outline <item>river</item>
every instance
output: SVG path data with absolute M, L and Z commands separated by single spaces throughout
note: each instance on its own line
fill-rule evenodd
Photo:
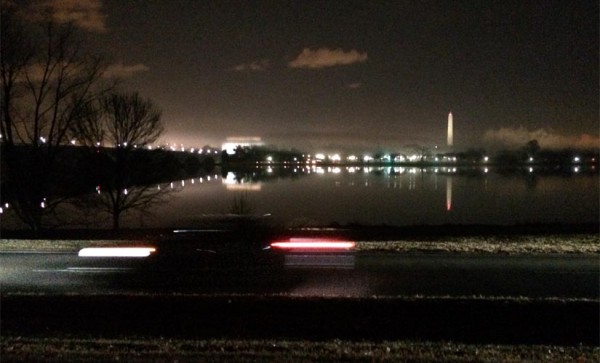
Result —
M 165 200 L 144 213 L 131 212 L 124 216 L 123 225 L 129 227 L 173 227 L 192 226 L 202 216 L 243 211 L 258 215 L 268 214 L 293 226 L 338 224 L 413 225 L 474 224 L 568 223 L 597 222 L 599 215 L 599 178 L 596 168 L 573 166 L 563 169 L 528 167 L 508 170 L 489 167 L 395 167 L 339 166 L 333 165 L 318 167 L 289 166 L 248 168 L 243 172 L 217 170 L 209 175 L 176 181 L 165 187 L 172 190 Z

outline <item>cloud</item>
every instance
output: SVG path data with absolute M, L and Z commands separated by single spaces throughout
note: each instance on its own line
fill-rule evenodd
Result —
M 230 70 L 239 72 L 250 71 L 263 71 L 267 69 L 269 67 L 270 63 L 268 59 L 264 59 L 262 60 L 258 60 L 250 63 L 246 63 L 235 66 L 230 69 Z
M 107 67 L 107 68 L 103 75 L 104 78 L 125 78 L 133 76 L 136 73 L 148 71 L 150 68 L 145 65 L 140 63 L 133 65 L 125 65 L 122 63 L 116 63 Z
M 29 10 L 28 18 L 37 21 L 47 20 L 49 18 L 58 23 L 71 23 L 80 28 L 92 32 L 103 33 L 107 31 L 106 24 L 106 16 L 102 11 L 102 0 L 41 0 L 34 4 Z
M 351 50 L 346 52 L 341 49 L 336 49 L 320 48 L 316 50 L 312 50 L 308 48 L 304 48 L 303 50 L 295 59 L 288 63 L 288 66 L 292 68 L 302 68 L 317 69 L 341 65 L 347 65 L 365 62 L 368 58 L 367 53 L 361 53 L 356 50 Z
M 577 148 L 581 149 L 596 148 L 600 147 L 600 139 L 597 135 L 583 134 L 576 136 L 569 136 L 561 135 L 551 130 L 547 130 L 543 128 L 531 131 L 522 127 L 517 128 L 501 128 L 497 130 L 487 130 L 484 135 L 484 140 L 488 142 L 500 144 L 511 147 L 517 147 L 524 146 L 529 140 L 537 140 L 539 144 L 542 148 L 554 149 L 569 148 Z

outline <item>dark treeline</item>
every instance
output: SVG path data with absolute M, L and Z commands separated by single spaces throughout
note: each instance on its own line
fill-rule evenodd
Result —
M 224 150 L 221 155 L 222 165 L 231 168 L 239 168 L 245 165 L 267 164 L 287 164 L 304 163 L 314 161 L 321 164 L 352 164 L 361 165 L 365 164 L 386 165 L 415 165 L 434 166 L 442 164 L 461 165 L 483 164 L 504 166 L 503 167 L 530 165 L 549 165 L 598 164 L 600 157 L 598 150 L 554 149 L 543 149 L 538 145 L 536 140 L 532 140 L 524 146 L 516 149 L 507 149 L 489 153 L 482 149 L 467 149 L 463 151 L 457 151 L 442 153 L 435 153 L 426 147 L 415 148 L 416 159 L 409 159 L 408 154 L 394 153 L 386 154 L 382 152 L 376 152 L 367 162 L 363 158 L 332 160 L 328 158 L 320 160 L 310 160 L 308 154 L 297 151 L 289 151 L 263 147 L 246 147 L 238 146 L 233 154 L 227 154 Z
M 67 146 L 62 146 L 54 168 L 50 172 L 49 184 L 46 197 L 51 196 L 65 196 L 70 197 L 93 192 L 97 186 L 102 186 L 112 177 L 117 148 L 98 148 Z M 158 149 L 153 150 L 139 149 L 130 152 L 128 163 L 129 167 L 125 176 L 126 181 L 123 186 L 130 186 L 150 184 L 157 184 L 210 172 L 214 169 L 215 163 L 213 157 L 194 154 Z M 15 147 L 11 153 L 0 152 L 1 168 L 0 178 L 2 185 L 0 191 L 2 201 L 9 200 L 11 192 L 16 188 L 23 188 L 22 184 L 16 185 L 12 184 L 10 165 L 20 164 L 30 170 L 35 168 L 35 154 L 31 150 L 31 146 L 21 145 Z M 15 160 L 6 160 L 10 157 Z
M 580 151 L 572 149 L 554 150 L 546 150 L 542 149 L 533 153 L 522 150 L 512 151 L 514 150 L 505 150 L 497 153 L 493 159 L 492 159 L 494 163 L 505 165 L 514 164 L 532 163 L 536 164 L 557 165 L 564 165 L 577 163 L 594 164 L 598 164 L 599 155 L 598 151 L 586 150 L 588 151 Z
M 44 156 L 47 152 L 43 146 L 20 145 L 11 147 L 10 152 L 5 152 L 4 145 L 0 154 L 2 163 L 0 197 L 1 205 L 8 206 L 8 211 L 16 214 L 17 218 L 31 229 L 38 230 L 69 225 L 70 215 L 47 217 L 55 213 L 56 206 L 67 204 L 87 213 L 91 210 L 107 212 L 113 219 L 113 228 L 118 229 L 120 215 L 126 210 L 143 208 L 159 200 L 168 191 L 155 187 L 171 181 L 212 172 L 216 161 L 209 156 L 163 150 L 131 149 L 126 151 L 119 148 L 105 148 L 62 146 L 56 152 L 57 156 L 52 168 L 45 169 L 44 182 L 41 186 L 38 178 L 28 178 L 22 171 L 29 171 L 31 176 L 37 175 L 34 171 L 40 168 L 40 155 Z M 55 222 L 49 222 L 45 220 L 50 218 Z
M 255 164 L 256 162 L 263 163 L 288 163 L 301 162 L 305 161 L 303 154 L 299 151 L 277 150 L 272 148 L 262 147 L 248 147 L 238 146 L 231 155 L 224 150 L 221 155 L 221 161 L 224 166 L 230 165 L 251 163 Z

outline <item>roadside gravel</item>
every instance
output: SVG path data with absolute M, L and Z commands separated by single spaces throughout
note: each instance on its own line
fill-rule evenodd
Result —
M 200 361 L 213 362 L 336 362 L 340 361 L 355 362 L 503 362 L 594 362 L 600 353 L 600 348 L 585 346 L 552 346 L 542 345 L 530 346 L 508 345 L 469 345 L 451 342 L 371 341 L 358 342 L 342 340 L 335 340 L 318 342 L 298 340 L 230 340 L 221 339 L 199 340 L 174 339 L 170 338 L 151 339 L 135 337 L 120 339 L 85 339 L 74 337 L 35 338 L 27 337 L 4 336 L 1 345 L 3 358 L 8 361 L 23 362 L 34 360 L 42 360 L 46 362 L 102 362 L 115 361 L 138 362 L 196 362 Z
M 600 234 L 570 234 L 568 235 L 531 235 L 450 237 L 431 240 L 400 240 L 356 241 L 356 252 L 363 252 L 432 253 L 518 254 L 600 254 Z M 153 245 L 153 240 L 110 240 L 106 239 L 98 240 L 81 239 L 77 240 L 57 239 L 53 240 L 41 239 L 0 239 L 0 251 L 52 251 L 63 252 L 76 251 L 85 247 L 136 245 Z

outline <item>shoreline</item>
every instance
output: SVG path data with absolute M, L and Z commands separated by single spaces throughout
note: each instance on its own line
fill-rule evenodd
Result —
M 338 235 L 342 237 L 365 240 L 395 240 L 400 236 L 404 239 L 434 239 L 453 237 L 482 236 L 543 235 L 595 234 L 600 235 L 600 222 L 572 223 L 523 223 L 507 225 L 495 224 L 458 224 L 422 225 L 387 225 L 341 224 L 334 222 L 326 225 L 288 226 L 276 222 L 266 226 L 276 231 L 282 231 L 306 236 L 313 235 Z M 78 228 L 50 229 L 40 232 L 23 229 L 13 230 L 0 228 L 0 239 L 27 239 L 40 238 L 52 240 L 57 239 L 134 239 L 157 238 L 171 233 L 174 229 L 199 228 L 196 226 L 174 226 L 157 228 L 123 228 L 117 231 L 109 229 L 89 228 Z M 212 227 L 210 223 L 234 223 L 238 220 L 245 221 L 272 222 L 262 217 L 235 215 L 224 215 L 222 216 L 207 216 L 206 221 L 202 221 L 202 228 Z
M 600 254 L 600 234 L 596 222 L 585 224 L 528 224 L 509 226 L 467 225 L 417 226 L 364 226 L 360 225 L 293 228 L 284 230 L 283 235 L 305 237 L 319 237 L 351 240 L 356 242 L 356 253 L 450 253 L 475 254 Z M 84 247 L 159 243 L 161 237 L 172 234 L 172 229 L 125 229 L 120 231 L 87 229 L 73 229 L 48 231 L 41 236 L 37 236 L 29 231 L 0 231 L 0 252 L 73 252 Z M 272 236 L 279 236 L 283 234 L 272 233 Z

